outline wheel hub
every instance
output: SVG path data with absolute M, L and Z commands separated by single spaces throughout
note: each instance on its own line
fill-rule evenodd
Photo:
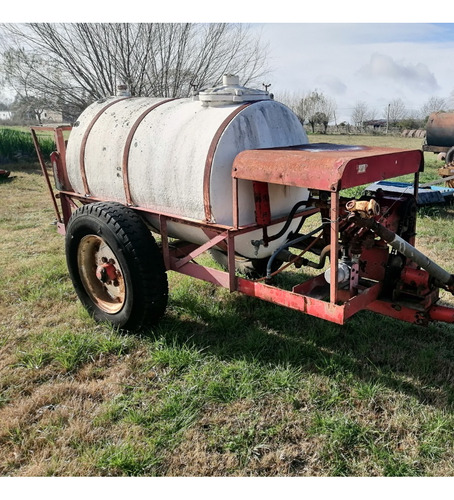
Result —
M 113 284 L 118 287 L 118 272 L 115 266 L 115 262 L 113 259 L 109 259 L 109 261 L 107 261 L 106 257 L 102 257 L 102 264 L 98 265 L 96 272 L 96 276 L 102 283 L 107 284 Z
M 86 235 L 81 241 L 78 250 L 78 263 L 82 282 L 85 289 L 97 306 L 104 311 L 110 314 L 116 314 L 123 308 L 126 297 L 126 290 L 122 270 L 114 253 L 104 239 L 96 235 Z

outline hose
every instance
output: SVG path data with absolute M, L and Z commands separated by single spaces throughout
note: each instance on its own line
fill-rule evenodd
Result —
M 266 279 L 271 279 L 271 267 L 273 262 L 276 257 L 281 251 L 309 238 L 322 229 L 326 225 L 331 223 L 331 221 L 326 221 L 328 222 L 323 222 L 320 226 L 310 232 L 290 241 L 288 241 L 281 245 L 271 256 L 268 261 L 266 271 Z
M 294 215 L 299 208 L 304 205 L 307 205 L 308 201 L 301 201 L 296 203 L 290 212 L 286 221 L 283 227 L 279 232 L 274 235 L 268 237 L 267 242 L 273 241 L 283 236 L 288 229 L 293 220 Z M 313 207 L 308 207 L 300 213 L 304 214 L 305 211 L 309 211 L 313 209 Z M 302 224 L 301 222 L 296 233 L 300 230 Z

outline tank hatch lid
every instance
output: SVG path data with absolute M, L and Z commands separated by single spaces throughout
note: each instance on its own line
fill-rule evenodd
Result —
M 270 92 L 244 87 L 239 84 L 239 77 L 235 75 L 223 75 L 223 86 L 209 88 L 199 92 L 198 97 L 204 106 L 212 106 L 237 103 L 266 100 L 271 100 Z
M 391 148 L 343 145 L 319 143 L 269 149 L 245 150 L 237 155 L 232 166 L 232 174 L 233 178 L 250 180 L 290 186 L 305 187 L 311 189 L 335 192 L 344 189 L 398 176 L 422 171 L 424 163 L 422 150 L 408 150 Z

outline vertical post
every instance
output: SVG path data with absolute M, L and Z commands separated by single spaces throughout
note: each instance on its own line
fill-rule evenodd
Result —
M 419 178 L 420 176 L 419 171 L 415 173 L 414 178 L 414 192 L 413 194 L 415 198 L 417 203 L 418 203 L 419 189 Z
M 63 220 L 61 223 L 57 223 L 58 232 L 63 235 L 66 233 L 66 226 L 68 223 L 72 213 L 71 204 L 71 197 L 63 193 L 60 193 L 59 196 L 62 209 Z
M 388 104 L 387 111 L 387 117 L 386 130 L 386 134 L 388 134 L 389 128 L 389 120 L 390 108 L 390 104 Z
M 228 231 L 227 246 L 228 265 L 229 281 L 229 288 L 230 292 L 237 290 L 237 281 L 235 265 L 235 258 L 234 237 L 231 231 Z M 232 178 L 232 192 L 233 214 L 233 227 L 237 229 L 239 226 L 239 218 L 238 195 L 238 178 Z
M 271 211 L 269 198 L 269 194 L 268 183 L 264 182 L 252 181 L 253 187 L 255 206 L 255 216 L 257 225 L 262 226 L 267 226 L 271 224 Z
M 162 252 L 165 268 L 170 271 L 170 260 L 168 240 L 167 223 L 167 219 L 162 213 L 159 217 L 159 221 L 161 238 Z
M 239 226 L 239 218 L 238 197 L 238 179 L 233 177 L 232 182 L 232 192 L 233 214 L 233 225 L 236 230 Z
M 233 236 L 231 231 L 228 231 L 227 244 L 228 253 L 227 251 L 228 261 L 229 285 L 229 291 L 232 292 L 237 289 L 237 282 L 235 264 L 234 236 Z
M 31 131 L 32 139 L 36 150 L 41 169 L 47 185 L 52 200 L 53 208 L 54 206 L 54 211 L 56 215 L 57 223 L 61 223 L 62 219 L 58 207 L 54 193 L 49 177 L 45 164 L 45 163 L 39 143 L 36 132 L 32 126 Z
M 337 302 L 338 288 L 338 255 L 339 221 L 338 219 L 339 215 L 339 191 L 331 193 L 330 221 L 331 219 L 330 244 L 330 301 L 333 305 Z
M 56 147 L 61 159 L 61 163 L 63 172 L 66 173 L 66 144 L 65 139 L 63 135 L 64 131 L 71 130 L 73 127 L 56 127 L 54 131 Z M 65 185 L 65 189 L 69 190 L 69 188 Z

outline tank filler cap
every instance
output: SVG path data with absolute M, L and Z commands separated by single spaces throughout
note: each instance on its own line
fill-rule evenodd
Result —
M 198 96 L 203 106 L 219 106 L 234 103 L 238 103 L 255 101 L 268 100 L 272 99 L 269 92 L 245 87 L 239 84 L 239 78 L 237 75 L 225 74 L 223 78 L 222 86 L 209 88 L 199 92 Z

